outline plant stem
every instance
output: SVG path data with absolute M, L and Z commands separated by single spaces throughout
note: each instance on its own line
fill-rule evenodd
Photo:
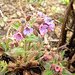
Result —
M 27 46 L 27 42 L 25 38 L 24 46 L 24 50 L 27 51 L 26 44 Z M 26 58 L 27 60 L 26 51 L 24 54 L 24 59 L 23 59 L 25 63 L 27 61 Z
M 31 41 L 29 41 L 28 46 L 28 51 L 30 49 Z

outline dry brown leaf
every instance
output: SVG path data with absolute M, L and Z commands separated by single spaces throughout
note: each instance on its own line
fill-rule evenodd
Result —
M 16 66 L 16 64 L 14 63 L 10 63 L 9 62 L 8 67 L 12 67 L 15 68 Z
M 55 32 L 58 38 L 60 38 L 61 28 L 60 27 L 56 27 L 55 30 Z
M 28 60 L 31 61 L 35 60 L 35 59 L 38 54 L 38 52 L 35 53 L 28 56 Z

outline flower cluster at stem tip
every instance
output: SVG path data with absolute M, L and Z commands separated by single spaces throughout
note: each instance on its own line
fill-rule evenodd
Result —
M 53 30 L 55 26 L 54 22 L 55 21 L 50 18 L 51 17 L 46 17 L 48 16 L 44 14 L 41 12 L 39 10 L 37 14 L 43 18 L 43 23 L 40 24 L 38 29 L 39 31 L 39 35 L 40 33 L 41 37 L 44 37 L 45 35 L 48 31 L 49 29 L 49 31 Z M 25 27 L 22 29 L 22 26 L 20 26 L 18 32 L 12 37 L 16 38 L 16 41 L 23 40 L 24 39 L 24 35 L 27 36 L 25 35 L 29 36 L 33 33 L 34 29 L 35 28 L 31 27 L 33 28 L 29 27 L 30 26 L 26 23 L 25 23 L 25 19 L 24 21 L 22 21 L 23 26 L 25 24 Z M 26 24 L 27 24 L 27 25 L 26 26 Z
M 54 64 L 53 63 L 50 67 L 50 68 L 52 71 L 55 70 L 55 72 L 60 73 L 64 72 L 63 71 L 63 69 L 58 66 Z

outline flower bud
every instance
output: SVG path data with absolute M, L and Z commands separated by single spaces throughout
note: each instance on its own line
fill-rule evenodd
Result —
M 61 61 L 61 55 L 59 55 L 58 60 L 59 61 Z
M 55 66 L 55 64 L 52 64 L 50 67 L 51 70 L 54 70 Z
M 14 42 L 11 42 L 10 45 L 13 49 L 14 46 Z
M 51 67 L 54 67 L 55 65 L 56 64 L 52 64 Z
M 21 25 L 18 30 L 18 32 L 22 33 L 23 25 Z
M 63 72 L 63 69 L 60 69 L 60 72 Z
M 34 30 L 33 31 L 34 35 L 38 37 L 38 33 Z
M 51 56 L 52 56 L 54 60 L 55 58 L 54 52 L 51 52 Z

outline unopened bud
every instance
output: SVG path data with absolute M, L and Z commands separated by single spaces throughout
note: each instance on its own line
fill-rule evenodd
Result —
M 63 72 L 63 69 L 60 69 L 60 72 Z
M 56 64 L 52 64 L 51 67 L 54 67 L 55 65 Z
M 22 31 L 23 25 L 21 25 L 18 30 L 18 32 L 22 33 Z
M 35 30 L 33 31 L 34 35 L 38 37 L 38 34 Z
M 53 59 L 55 59 L 55 55 L 52 51 L 51 53 L 51 57 L 52 55 Z
M 55 68 L 55 64 L 52 64 L 50 67 L 51 70 L 54 70 Z
M 59 61 L 61 61 L 61 55 L 59 55 L 58 60 Z
M 14 42 L 11 42 L 10 45 L 13 49 L 14 46 Z

